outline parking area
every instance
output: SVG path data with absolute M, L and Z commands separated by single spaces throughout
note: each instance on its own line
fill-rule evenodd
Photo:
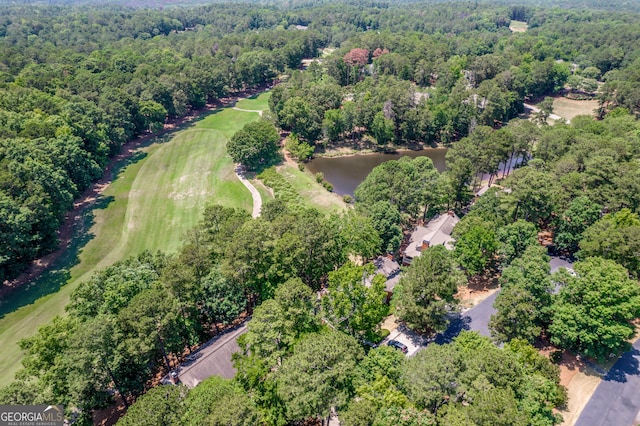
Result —
M 383 340 L 382 345 L 386 345 L 391 340 L 395 340 L 400 342 L 407 346 L 407 356 L 412 356 L 429 343 L 428 339 L 426 339 L 418 334 L 410 330 L 403 324 L 402 324 L 390 333 L 388 337 Z

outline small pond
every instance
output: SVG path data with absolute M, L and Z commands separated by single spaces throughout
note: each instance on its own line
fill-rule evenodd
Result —
M 403 156 L 407 156 L 413 158 L 424 156 L 431 158 L 436 168 L 441 172 L 445 170 L 445 156 L 448 148 L 430 148 L 418 151 L 404 150 L 389 154 L 378 153 L 366 154 L 327 158 L 315 158 L 306 164 L 307 169 L 314 174 L 319 172 L 323 173 L 325 179 L 333 185 L 335 193 L 342 195 L 346 194 L 353 195 L 355 189 L 367 176 L 371 172 L 373 168 L 384 162 L 391 160 L 396 160 Z

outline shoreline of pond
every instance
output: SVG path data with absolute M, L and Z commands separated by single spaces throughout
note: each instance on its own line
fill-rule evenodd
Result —
M 446 170 L 446 154 L 448 147 L 426 147 L 420 150 L 404 149 L 384 152 L 369 150 L 365 151 L 343 150 L 340 155 L 318 156 L 305 163 L 305 169 L 313 174 L 322 173 L 324 179 L 333 185 L 334 192 L 340 195 L 353 195 L 355 189 L 375 167 L 387 161 L 399 159 L 406 156 L 413 158 L 426 156 L 432 160 L 439 172 Z
M 430 150 L 443 149 L 448 149 L 449 147 L 442 144 L 431 145 L 423 144 L 416 145 L 399 145 L 394 147 L 393 150 L 383 150 L 373 147 L 367 147 L 359 149 L 347 146 L 337 146 L 326 149 L 321 152 L 314 152 L 312 159 L 306 162 L 307 163 L 317 158 L 337 158 L 364 155 L 402 154 L 404 152 L 412 152 L 416 153 Z

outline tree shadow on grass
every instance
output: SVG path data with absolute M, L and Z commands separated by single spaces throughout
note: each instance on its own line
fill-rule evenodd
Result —
M 81 217 L 74 226 L 73 234 L 70 244 L 65 248 L 63 253 L 36 279 L 14 290 L 0 300 L 0 319 L 13 312 L 25 306 L 31 305 L 41 298 L 58 292 L 71 278 L 71 269 L 80 262 L 79 255 L 90 240 L 96 236 L 89 232 L 94 223 L 94 211 L 105 209 L 116 199 L 112 196 L 98 195 L 95 201 L 84 208 L 78 213 Z M 128 167 L 146 158 L 148 154 L 140 149 L 157 144 L 163 144 L 171 141 L 175 136 L 177 132 L 193 126 L 194 121 L 203 119 L 210 115 L 222 111 L 222 109 L 217 109 L 201 114 L 193 120 L 183 122 L 157 136 L 147 138 L 136 145 L 133 153 L 116 162 L 105 172 L 112 181 Z
M 5 316 L 25 306 L 35 303 L 38 299 L 57 292 L 71 279 L 70 269 L 79 263 L 79 253 L 94 236 L 89 231 L 94 222 L 93 210 L 105 208 L 115 197 L 101 197 L 98 201 L 93 204 L 92 208 L 84 210 L 81 214 L 81 218 L 77 224 L 71 242 L 60 257 L 39 277 L 11 293 L 0 302 L 0 319 Z
M 71 269 L 80 262 L 79 255 L 85 247 L 95 236 L 90 231 L 95 222 L 94 211 L 106 209 L 116 198 L 112 196 L 98 195 L 95 201 L 77 213 L 81 216 L 74 225 L 73 235 L 68 245 L 60 256 L 36 279 L 14 290 L 0 301 L 0 319 L 24 307 L 32 304 L 41 298 L 58 292 L 71 278 Z M 146 152 L 137 151 L 132 155 L 123 159 L 114 165 L 110 173 L 112 177 L 119 175 L 130 165 L 137 163 L 147 156 Z M 147 144 L 158 143 L 153 140 Z

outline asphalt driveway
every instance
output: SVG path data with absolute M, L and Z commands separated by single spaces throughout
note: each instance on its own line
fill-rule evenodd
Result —
M 640 424 L 640 340 L 637 340 L 630 351 L 624 353 L 604 377 L 576 422 L 576 426 L 628 426 Z

